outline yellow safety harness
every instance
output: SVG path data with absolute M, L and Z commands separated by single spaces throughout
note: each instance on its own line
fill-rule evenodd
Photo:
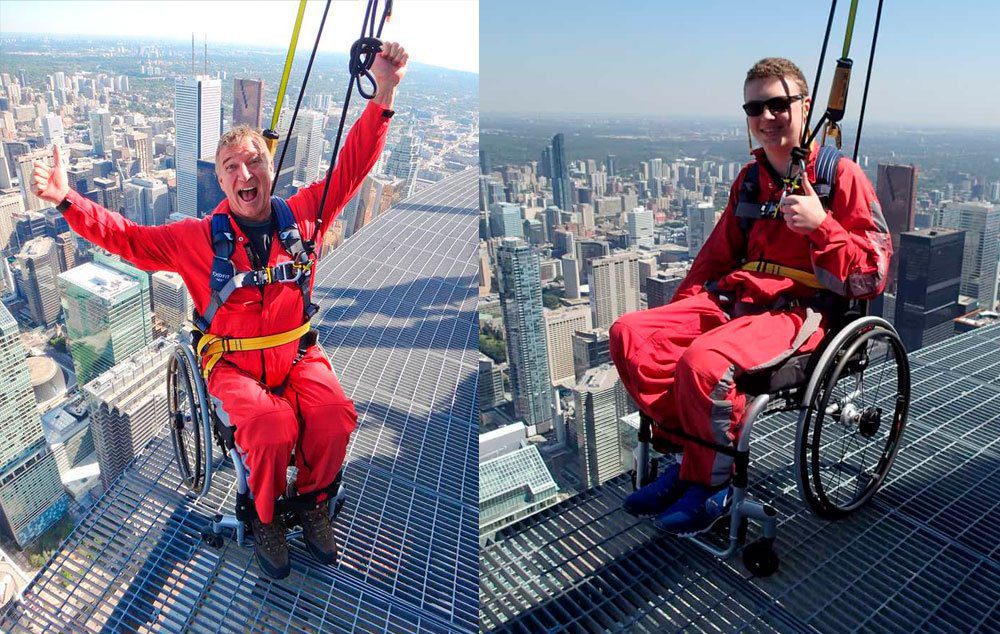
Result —
M 264 336 L 245 338 L 230 338 L 205 332 L 197 344 L 196 353 L 206 361 L 202 374 L 206 381 L 215 365 L 225 353 L 234 352 L 260 350 L 279 346 L 299 340 L 309 332 L 311 323 L 307 321 L 295 329 L 280 333 Z
M 760 261 L 748 262 L 741 267 L 741 270 L 761 272 L 773 275 L 782 276 L 794 280 L 812 288 L 821 289 L 825 288 L 824 286 L 813 273 L 761 260 Z

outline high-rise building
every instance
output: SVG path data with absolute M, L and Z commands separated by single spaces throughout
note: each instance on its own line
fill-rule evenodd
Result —
M 275 195 L 287 198 L 294 194 L 297 190 L 295 175 L 297 163 L 301 154 L 305 152 L 306 140 L 304 136 L 296 134 L 290 137 L 284 136 L 279 140 L 274 157 L 275 161 Z M 284 159 L 281 163 L 280 170 L 278 164 L 284 151 Z
M 593 261 L 593 269 L 590 287 L 590 300 L 594 327 L 607 329 L 624 313 L 640 309 L 640 290 L 638 264 L 639 254 L 632 252 L 625 252 L 599 258 Z
M 593 329 L 574 333 L 572 339 L 574 373 L 575 381 L 579 382 L 587 371 L 600 365 L 612 363 L 608 330 Z
M 607 364 L 587 371 L 574 389 L 575 410 L 576 414 L 575 429 L 576 442 L 579 453 L 581 482 L 588 488 L 598 486 L 624 472 L 619 427 L 619 419 L 628 413 L 628 398 L 615 367 Z
M 46 115 L 42 119 L 42 127 L 43 135 L 45 139 L 46 145 L 56 144 L 62 146 L 65 142 L 65 135 L 63 122 L 61 116 L 51 113 Z
M 138 170 L 140 174 L 147 174 L 152 168 L 152 159 L 153 155 L 152 140 L 149 135 L 143 132 L 134 131 L 124 134 L 125 145 L 130 149 L 138 164 Z
M 491 173 L 492 169 L 486 150 L 479 149 L 479 161 L 480 173 L 483 175 L 487 175 Z
M 169 332 L 177 332 L 190 319 L 193 308 L 193 301 L 180 275 L 174 272 L 160 271 L 151 274 L 151 293 L 153 313 L 163 322 Z
M 576 242 L 575 249 L 577 255 L 577 259 L 580 264 L 580 278 L 582 283 L 586 284 L 590 284 L 594 260 L 606 256 L 610 254 L 610 244 L 605 240 L 589 239 Z
M 900 260 L 894 324 L 907 350 L 911 352 L 946 339 L 955 334 L 953 321 L 963 313 L 958 301 L 963 274 L 963 257 L 965 233 L 961 230 L 936 228 L 902 233 L 900 237 Z
M 18 189 L 0 189 L 0 250 L 6 251 L 10 248 L 12 240 L 17 245 L 17 241 L 15 230 L 14 218 L 25 212 L 24 199 Z
M 117 174 L 113 174 L 111 178 L 103 178 L 99 177 L 91 179 L 96 193 L 96 201 L 107 209 L 118 212 L 122 211 L 124 202 L 122 189 L 119 185 Z
M 520 208 L 517 204 L 509 203 L 493 203 L 490 207 L 490 232 L 492 237 L 497 238 L 524 238 L 524 230 Z
M 110 152 L 114 145 L 114 139 L 112 123 L 112 114 L 106 109 L 102 108 L 90 112 L 89 118 L 90 126 L 91 142 L 96 156 L 101 157 Z
M 177 343 L 175 339 L 156 339 L 84 385 L 83 392 L 90 407 L 90 423 L 103 486 L 107 489 L 158 432 L 169 417 L 165 379 L 167 363 Z
M 613 178 L 616 174 L 616 155 L 612 154 L 608 154 L 606 158 L 605 164 L 607 172 L 607 178 Z
M 402 179 L 404 183 L 402 195 L 402 200 L 414 194 L 418 168 L 418 163 L 420 148 L 420 138 L 415 136 L 411 128 L 401 136 L 400 140 L 393 149 L 385 169 L 385 174 Z
M 203 76 L 176 78 L 175 83 L 175 156 L 177 211 L 182 214 L 194 217 L 198 216 L 198 160 L 213 160 L 220 136 L 221 84 L 219 80 Z
M 914 230 L 916 217 L 917 170 L 915 166 L 883 164 L 879 163 L 878 167 L 877 186 L 877 196 L 884 217 L 887 222 L 892 241 L 893 252 L 887 277 L 886 292 L 896 293 L 896 283 L 900 234 Z
M 13 172 L 7 159 L 5 152 L 5 144 L 0 141 L 0 191 L 11 188 L 13 184 Z
M 214 159 L 197 160 L 197 174 L 198 194 L 197 205 L 199 218 L 210 215 L 221 201 L 226 197 L 222 190 L 216 174 Z
M 564 136 L 561 132 L 552 138 L 551 153 L 551 174 L 554 204 L 564 211 L 571 211 L 573 202 L 572 197 L 572 182 L 570 178 L 564 143 Z
M 658 272 L 657 274 L 646 279 L 647 305 L 648 308 L 656 308 L 668 304 L 685 278 L 683 273 L 665 272 Z
M 1000 206 L 978 201 L 971 202 L 950 203 L 941 212 L 941 224 L 946 227 L 958 229 L 966 231 L 963 257 L 961 294 L 979 299 L 980 308 L 984 310 L 993 310 L 997 303 L 998 248 L 1000 237 Z
M 166 224 L 170 211 L 170 198 L 167 185 L 156 179 L 136 176 L 125 182 L 123 188 L 123 206 L 125 216 L 136 223 L 151 226 Z
M 398 179 L 376 174 L 368 174 L 356 194 L 347 204 L 341 216 L 341 221 L 344 225 L 344 239 L 348 238 L 359 231 L 401 199 L 402 182 Z
M 310 110 L 301 110 L 296 117 L 293 133 L 303 139 L 295 154 L 294 167 L 294 180 L 306 184 L 311 184 L 320 178 L 320 164 L 325 140 L 323 134 L 323 128 L 325 117 L 323 113 Z M 289 128 L 291 124 L 292 111 L 284 110 L 279 118 L 278 131 L 282 138 L 287 137 Z M 284 165 L 290 165 L 291 157 L 286 157 Z
M 695 259 L 700 250 L 710 235 L 715 225 L 718 216 L 712 203 L 706 202 L 700 202 L 688 206 L 688 230 L 687 239 L 690 259 Z
M 590 330 L 591 326 L 591 313 L 588 306 L 577 306 L 575 307 L 544 311 L 544 318 L 550 375 L 552 384 L 575 384 L 573 346 L 573 337 L 576 332 Z
M 561 256 L 564 282 L 564 297 L 567 299 L 579 299 L 581 295 L 579 265 L 573 254 L 568 253 Z
M 479 466 L 479 515 L 480 537 L 485 540 L 504 527 L 540 511 L 557 502 L 559 490 L 535 444 L 528 446 L 483 462 Z
M 152 338 L 148 282 L 122 271 L 126 265 L 119 263 L 119 268 L 113 268 L 109 259 L 95 258 L 95 262 L 84 264 L 58 275 L 69 346 L 79 383 L 83 385 L 150 343 Z
M 17 323 L 5 306 L 0 305 L 0 533 L 24 547 L 65 514 L 68 507 L 68 498 L 63 490 L 56 461 L 44 436 Z
M 478 384 L 478 402 L 480 411 L 485 411 L 504 403 L 505 399 L 502 376 L 502 369 L 488 357 L 481 355 L 479 361 Z
M 240 125 L 247 125 L 258 131 L 262 129 L 263 97 L 263 80 L 236 78 L 234 82 L 233 115 L 232 122 L 234 127 Z
M 51 147 L 48 147 L 17 155 L 17 168 L 16 172 L 19 178 L 20 189 L 25 203 L 26 211 L 36 211 L 53 206 L 48 202 L 34 195 L 31 185 L 34 171 L 33 162 L 38 161 L 44 162 L 50 166 L 54 165 L 54 155 Z
M 518 238 L 504 238 L 498 250 L 498 269 L 500 294 L 508 354 L 510 382 L 514 400 L 515 414 L 530 426 L 535 425 L 540 433 L 552 428 L 553 402 L 545 334 L 538 254 Z
M 59 292 L 56 281 L 57 277 L 60 273 L 58 250 L 53 238 L 45 236 L 26 241 L 17 257 L 18 264 L 22 272 L 24 289 L 30 313 L 34 322 L 40 326 L 49 327 L 54 325 L 57 321 L 61 310 Z
M 631 245 L 635 245 L 649 247 L 653 247 L 654 217 L 653 211 L 641 208 L 636 208 L 627 213 L 627 223 L 628 233 Z

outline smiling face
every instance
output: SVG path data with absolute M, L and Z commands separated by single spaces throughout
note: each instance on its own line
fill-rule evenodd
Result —
M 228 200 L 232 213 L 238 217 L 250 220 L 264 220 L 270 216 L 270 192 L 274 176 L 271 158 L 262 140 L 258 140 L 251 137 L 243 137 L 219 150 L 216 163 L 216 171 L 220 185 Z
M 786 110 L 775 112 L 765 107 L 759 116 L 748 116 L 749 127 L 753 136 L 763 147 L 766 152 L 787 152 L 798 144 L 811 100 L 806 97 L 790 102 Z M 803 93 L 792 76 L 781 78 L 768 77 L 749 80 L 745 85 L 744 94 L 746 102 L 763 102 L 776 97 L 794 97 Z

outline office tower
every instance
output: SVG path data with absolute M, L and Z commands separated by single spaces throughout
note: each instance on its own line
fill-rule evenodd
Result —
M 486 175 L 490 174 L 492 170 L 489 159 L 487 154 L 485 150 L 479 149 L 479 162 L 480 172 L 482 175 Z
M 656 275 L 658 268 L 658 263 L 656 255 L 649 255 L 642 255 L 638 262 L 639 269 L 640 291 L 644 293 L 647 291 L 647 279 Z
M 500 405 L 505 402 L 501 367 L 488 357 L 481 355 L 479 359 L 478 386 L 478 402 L 480 411 L 485 411 Z
M 543 148 L 538 165 L 538 176 L 551 179 L 552 175 L 552 149 L 550 145 Z
M 4 144 L 0 142 L 0 191 L 11 188 L 13 184 L 12 178 L 14 174 L 6 157 Z
M 616 155 L 608 154 L 605 162 L 607 173 L 607 178 L 613 178 L 616 174 Z
M 953 320 L 963 314 L 958 298 L 962 282 L 964 241 L 968 236 L 961 230 L 939 228 L 901 233 L 900 241 L 900 260 L 894 323 L 907 350 L 912 352 L 924 346 L 939 342 L 955 334 Z
M 320 162 L 324 145 L 323 126 L 325 117 L 322 113 L 309 110 L 301 110 L 296 117 L 293 134 L 302 138 L 295 154 L 294 165 L 294 180 L 306 185 L 313 183 L 325 174 L 320 174 Z M 287 137 L 289 128 L 291 124 L 292 111 L 284 110 L 279 118 L 278 131 L 282 138 Z M 290 165 L 292 160 L 290 156 L 285 159 L 284 165 Z M 377 174 L 377 169 L 372 171 Z
M 648 247 L 652 247 L 654 243 L 653 235 L 654 227 L 654 215 L 652 210 L 648 210 L 641 208 L 636 208 L 627 213 L 627 221 L 628 233 L 630 245 L 635 245 Z
M 92 183 L 96 192 L 96 201 L 107 209 L 120 212 L 122 210 L 124 201 L 122 189 L 119 185 L 117 174 L 113 174 L 111 178 L 93 178 Z
M 113 139 L 112 116 L 108 110 L 103 108 L 92 111 L 89 116 L 91 140 L 94 150 L 94 154 L 99 157 L 102 157 L 109 152 L 114 146 Z
M 638 254 L 631 252 L 625 252 L 599 258 L 594 260 L 590 290 L 590 301 L 594 327 L 607 329 L 622 314 L 640 309 L 640 291 L 638 267 Z
M 38 237 L 26 242 L 18 254 L 17 261 L 22 272 L 23 286 L 27 300 L 29 311 L 35 324 L 46 327 L 51 327 L 57 322 L 60 312 L 60 300 L 56 279 L 60 273 L 58 251 L 54 240 L 50 237 Z
M 14 218 L 25 212 L 24 199 L 21 194 L 17 189 L 0 189 L 0 250 L 6 251 L 10 248 L 12 241 L 17 244 L 15 229 Z
M 220 202 L 226 197 L 220 186 L 216 172 L 214 158 L 210 159 L 197 161 L 197 201 L 198 217 L 203 217 L 211 214 Z
M 90 422 L 102 483 L 106 490 L 158 432 L 169 417 L 165 379 L 167 363 L 177 342 L 172 339 L 157 339 L 86 383 L 82 389 L 90 408 Z
M 591 239 L 589 240 L 581 240 L 576 243 L 575 248 L 578 262 L 580 262 L 580 281 L 585 284 L 590 284 L 594 260 L 606 256 L 610 254 L 610 244 L 604 240 Z
M 42 119 L 42 130 L 46 145 L 56 144 L 62 146 L 65 142 L 65 135 L 63 122 L 61 116 L 52 113 L 45 115 Z
M 621 456 L 621 447 L 619 427 L 619 419 L 628 413 L 628 401 L 626 392 L 613 365 L 606 364 L 587 371 L 573 390 L 576 414 L 575 429 L 576 442 L 579 453 L 581 481 L 587 489 L 598 486 L 623 473 L 624 467 Z
M 51 206 L 51 204 L 39 198 L 32 193 L 33 171 L 34 171 L 33 162 L 38 161 L 44 162 L 50 166 L 54 165 L 54 156 L 52 147 L 48 147 L 17 155 L 17 174 L 19 178 L 20 190 L 25 202 L 26 211 L 37 211 Z
M 688 232 L 687 239 L 690 259 L 694 259 L 710 235 L 716 223 L 717 215 L 713 204 L 708 202 L 700 202 L 688 206 Z
M 561 257 L 564 282 L 564 297 L 567 299 L 579 299 L 581 296 L 580 283 L 579 264 L 573 254 L 565 254 Z
M 896 283 L 900 234 L 904 232 L 914 230 L 915 226 L 917 179 L 917 175 L 915 166 L 882 164 L 877 166 L 877 197 L 891 235 L 893 252 L 887 277 L 886 292 L 896 294 Z
M 490 206 L 490 229 L 491 237 L 498 238 L 524 238 L 523 224 L 520 207 L 512 203 L 495 203 Z
M 344 239 L 348 238 L 359 231 L 401 199 L 401 190 L 404 184 L 399 179 L 382 175 L 369 174 L 363 182 L 361 187 L 345 208 L 341 216 L 341 220 L 344 226 Z
M 274 157 L 275 165 L 275 170 L 278 170 L 278 163 L 284 151 L 284 159 L 275 177 L 275 190 L 273 194 L 286 198 L 294 194 L 297 190 L 295 178 L 296 166 L 300 155 L 305 152 L 306 140 L 304 136 L 296 134 L 291 137 L 284 136 L 279 140 Z
M 190 318 L 194 307 L 193 302 L 180 275 L 173 272 L 159 271 L 152 274 L 151 283 L 152 310 L 156 317 L 163 322 L 169 332 L 179 331 Z
M 139 173 L 144 174 L 149 172 L 152 167 L 152 158 L 153 154 L 152 145 L 152 141 L 149 135 L 143 132 L 133 131 L 124 135 L 125 144 L 132 152 L 138 164 Z
M 58 275 L 67 332 L 68 346 L 73 359 L 79 383 L 84 384 L 101 374 L 151 342 L 152 336 L 149 303 L 148 281 L 122 271 L 128 266 L 120 263 L 113 268 L 110 259 L 97 256 L 94 262 L 83 264 Z
M 54 239 L 55 243 L 59 267 L 59 271 L 63 272 L 76 266 L 76 247 L 74 235 L 71 231 L 67 230 L 61 233 L 58 233 Z M 56 287 L 58 290 L 58 283 Z
M 544 328 L 544 321 L 538 255 L 521 240 L 516 238 L 504 238 L 498 250 L 498 270 L 500 294 L 508 355 L 510 382 L 514 400 L 515 415 L 530 426 L 536 426 L 538 432 L 546 431 L 552 427 L 553 404 Z
M 550 372 L 550 377 L 552 384 L 575 384 L 573 345 L 573 336 L 578 331 L 586 331 L 591 329 L 591 314 L 588 306 L 578 306 L 544 311 L 545 334 Z
M 552 138 L 551 154 L 552 170 L 551 174 L 554 204 L 564 211 L 571 211 L 573 202 L 572 197 L 572 183 L 569 173 L 564 144 L 564 137 L 562 133 L 558 133 Z
M 263 97 L 263 80 L 236 78 L 234 82 L 232 123 L 234 127 L 241 125 L 247 125 L 258 131 L 262 129 Z
M 994 310 L 997 301 L 998 245 L 1000 238 L 1000 206 L 979 201 L 950 203 L 942 211 L 942 226 L 966 231 L 963 260 L 961 294 L 979 299 L 980 308 L 984 310 Z
M 543 223 L 536 218 L 525 219 L 522 224 L 523 237 L 533 246 L 540 246 L 546 243 Z
M 556 230 L 552 232 L 553 252 L 553 257 L 561 257 L 567 254 L 577 258 L 578 261 L 575 236 L 571 231 L 561 230 Z
M 420 146 L 420 139 L 414 136 L 412 126 L 407 132 L 403 134 L 399 141 L 393 149 L 385 169 L 385 174 L 402 179 L 404 183 L 402 197 L 403 201 L 414 193 L 417 175 Z
M 149 226 L 153 226 L 165 224 L 170 213 L 170 199 L 168 187 L 161 181 L 156 179 L 136 176 L 125 182 L 123 187 L 124 205 L 124 212 L 127 217 L 137 223 Z
M 588 370 L 604 364 L 612 363 L 610 354 L 609 335 L 607 330 L 597 329 L 588 330 L 575 332 L 572 337 L 573 365 L 575 381 L 579 382 Z
M 48 226 L 44 213 L 35 211 L 27 211 L 14 218 L 14 238 L 12 245 L 12 250 L 19 250 L 27 242 L 32 239 L 45 236 L 47 234 Z
M 479 466 L 479 523 L 481 540 L 487 540 L 496 532 L 557 502 L 559 490 L 535 444 L 528 446 L 483 462 Z
M 68 499 L 62 487 L 56 462 L 44 436 L 17 323 L 6 307 L 0 304 L 0 534 L 24 547 L 65 514 L 68 507 Z
M 220 136 L 219 120 L 221 109 L 221 81 L 205 76 L 179 77 L 175 81 L 175 160 L 177 212 L 194 217 L 198 216 L 198 160 L 213 160 Z
M 656 308 L 668 304 L 683 281 L 685 274 L 681 272 L 658 272 L 657 274 L 646 279 L 647 291 L 647 308 Z

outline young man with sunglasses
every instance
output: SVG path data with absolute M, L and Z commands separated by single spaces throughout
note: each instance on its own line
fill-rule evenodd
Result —
M 610 329 L 611 354 L 625 386 L 642 411 L 654 419 L 653 444 L 659 448 L 683 447 L 683 461 L 667 467 L 657 480 L 627 497 L 624 510 L 635 515 L 654 515 L 657 527 L 683 535 L 704 531 L 728 511 L 727 495 L 733 460 L 727 455 L 669 433 L 674 429 L 717 445 L 732 445 L 748 402 L 733 381 L 740 374 L 776 366 L 793 354 L 813 351 L 823 339 L 829 315 L 851 298 L 873 298 L 883 291 L 891 250 L 888 230 L 871 184 L 858 165 L 842 157 L 836 164 L 826 207 L 815 191 L 818 147 L 811 147 L 803 178 L 791 151 L 800 143 L 811 100 L 801 69 L 785 58 L 766 58 L 751 67 L 743 84 L 748 131 L 761 145 L 733 184 L 726 209 L 669 305 L 623 315 Z M 749 223 L 736 215 L 741 202 L 747 208 L 769 211 Z M 784 179 L 789 173 L 800 185 L 786 192 Z

